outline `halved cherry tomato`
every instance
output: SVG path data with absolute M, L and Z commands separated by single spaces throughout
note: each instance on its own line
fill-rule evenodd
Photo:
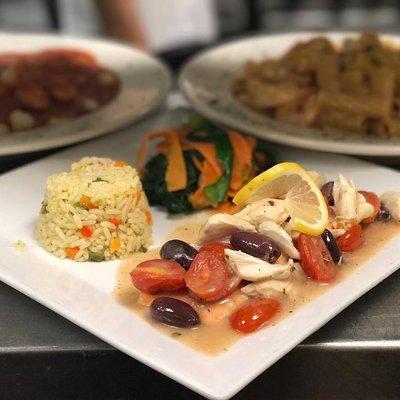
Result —
M 270 320 L 280 309 L 280 302 L 274 299 L 268 298 L 266 299 L 262 299 L 252 300 L 246 303 L 233 314 L 230 319 L 230 323 L 233 329 L 242 333 L 250 333 L 260 328 Z
M 81 235 L 85 238 L 90 238 L 92 235 L 94 230 L 93 226 L 89 225 L 84 225 L 80 230 Z
M 228 274 L 226 264 L 219 257 L 208 251 L 200 251 L 192 262 L 190 267 L 185 276 L 186 285 L 190 291 L 192 293 L 200 299 L 206 301 L 215 301 L 225 296 L 226 295 Z
M 300 234 L 297 243 L 301 258 L 301 265 L 306 275 L 315 280 L 322 283 L 332 282 L 336 275 L 336 268 L 329 251 L 325 245 L 321 237 L 315 237 L 304 234 Z
M 351 252 L 356 250 L 362 243 L 362 239 L 361 235 L 363 230 L 359 224 L 354 224 L 341 236 L 337 239 L 337 243 L 341 251 L 346 252 Z
M 232 274 L 233 275 L 229 275 L 227 280 L 224 297 L 228 296 L 234 292 L 238 287 L 242 280 L 239 276 Z
M 369 203 L 374 207 L 374 211 L 372 215 L 370 217 L 366 218 L 360 222 L 368 224 L 373 222 L 376 218 L 381 208 L 381 204 L 379 198 L 375 193 L 366 191 L 359 191 L 359 193 L 363 195 L 368 203 Z
M 148 294 L 154 294 L 165 291 L 174 291 L 185 287 L 185 281 L 184 279 L 186 270 L 173 260 L 154 259 L 145 261 L 139 264 L 130 274 L 133 285 L 139 290 Z
M 230 249 L 232 248 L 229 243 L 214 242 L 212 243 L 208 243 L 202 246 L 199 250 L 199 252 L 206 251 L 211 253 L 222 260 L 223 261 L 225 261 L 225 255 L 224 250 L 226 249 Z

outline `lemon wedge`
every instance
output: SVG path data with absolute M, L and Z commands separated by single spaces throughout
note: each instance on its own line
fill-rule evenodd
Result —
M 314 236 L 320 235 L 326 227 L 328 220 L 328 211 L 326 203 L 321 192 L 311 177 L 299 164 L 291 162 L 285 162 L 276 165 L 254 178 L 237 193 L 233 200 L 234 203 L 242 206 L 266 198 L 271 198 L 284 199 L 286 208 L 289 214 L 292 219 L 293 229 Z

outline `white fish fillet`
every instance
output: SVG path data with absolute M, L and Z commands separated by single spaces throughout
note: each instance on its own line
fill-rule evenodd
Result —
M 198 240 L 198 244 L 202 244 L 208 242 L 222 241 L 230 236 L 233 232 L 237 230 L 241 230 L 253 232 L 256 232 L 256 228 L 251 224 L 247 221 L 237 216 L 223 213 L 219 213 L 211 216 L 210 217 L 202 228 L 200 232 Z
M 264 234 L 274 241 L 283 252 L 287 254 L 290 258 L 297 259 L 301 258 L 300 254 L 294 245 L 291 236 L 281 227 L 273 221 L 266 221 L 259 225 L 259 233 Z
M 242 210 L 234 215 L 239 217 L 243 219 L 256 226 L 257 226 L 263 222 L 269 220 L 273 221 L 280 225 L 280 224 L 286 220 L 289 216 L 285 208 L 284 200 L 274 199 L 266 198 L 268 199 L 262 199 L 248 205 Z
M 390 191 L 383 193 L 380 197 L 380 199 L 383 205 L 387 208 L 390 213 L 392 218 L 397 221 L 400 221 L 400 192 L 396 192 Z
M 245 294 L 250 297 L 262 297 L 283 296 L 287 295 L 287 296 L 291 297 L 293 290 L 294 286 L 292 282 L 276 280 L 268 280 L 249 284 L 241 288 L 241 292 Z
M 258 281 L 268 279 L 287 279 L 292 272 L 293 266 L 293 260 L 289 259 L 287 263 L 282 265 L 275 264 L 271 264 L 265 261 L 247 254 L 243 252 L 229 249 L 225 249 L 225 254 L 226 260 L 229 266 L 234 273 L 243 279 L 250 281 Z

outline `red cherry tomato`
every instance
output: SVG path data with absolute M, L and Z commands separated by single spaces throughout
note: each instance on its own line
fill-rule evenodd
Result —
M 341 251 L 346 252 L 351 252 L 356 250 L 362 243 L 362 239 L 361 235 L 363 230 L 359 224 L 355 224 L 350 227 L 344 234 L 337 239 L 337 243 Z
M 363 195 L 368 203 L 369 203 L 374 207 L 374 211 L 372 215 L 370 217 L 366 218 L 360 222 L 367 224 L 372 223 L 376 218 L 381 208 L 381 204 L 379 198 L 375 193 L 366 191 L 359 191 L 359 193 Z
M 336 275 L 336 267 L 328 250 L 321 237 L 314 237 L 304 234 L 300 234 L 297 243 L 301 258 L 301 265 L 306 275 L 315 280 L 322 283 L 332 282 Z
M 242 280 L 239 276 L 235 275 L 229 275 L 227 280 L 224 297 L 228 296 L 234 292 L 238 287 Z
M 202 246 L 199 250 L 199 252 L 206 251 L 211 253 L 222 260 L 223 261 L 225 261 L 225 255 L 224 250 L 227 249 L 231 249 L 231 245 L 227 243 L 216 242 L 212 243 L 209 243 Z
M 80 230 L 81 234 L 84 238 L 90 238 L 92 236 L 94 228 L 92 226 L 88 225 L 84 225 Z
M 218 257 L 212 253 L 207 251 L 200 251 L 192 262 L 190 267 L 185 276 L 186 285 L 190 291 L 192 293 L 200 299 L 206 301 L 215 301 L 225 296 L 227 286 L 228 274 L 226 264 Z
M 268 298 L 266 299 L 262 299 L 252 300 L 248 302 L 236 311 L 230 318 L 230 323 L 233 329 L 242 333 L 250 333 L 255 331 L 265 324 L 280 310 L 280 304 L 277 300 Z
M 142 262 L 130 273 L 131 279 L 134 286 L 141 291 L 148 294 L 154 294 L 165 291 L 175 291 L 185 287 L 185 281 L 184 279 L 186 270 L 175 261 L 171 260 L 154 259 Z

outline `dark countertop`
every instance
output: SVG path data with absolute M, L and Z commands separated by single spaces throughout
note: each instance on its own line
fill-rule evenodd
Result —
M 118 351 L 70 322 L 6 285 L 0 283 L 0 400 L 37 399 L 142 399 L 201 399 L 198 395 Z M 361 298 L 261 375 L 233 398 L 240 399 L 400 399 L 400 293 L 400 272 L 399 270 Z M 16 158 L 0 159 L 0 173 L 51 153 L 43 153 Z

